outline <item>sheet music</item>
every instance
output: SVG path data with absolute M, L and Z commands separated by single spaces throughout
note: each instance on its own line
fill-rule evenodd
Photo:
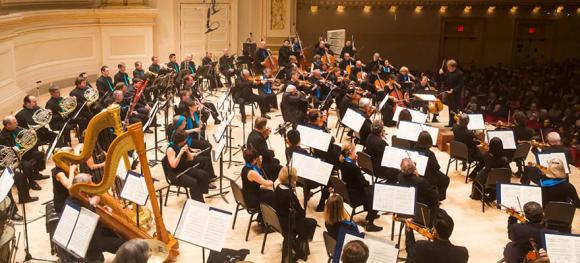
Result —
M 544 234 L 546 250 L 551 263 L 563 263 L 580 262 L 580 236 L 574 235 L 576 236 L 569 235 L 549 234 L 548 233 Z
M 0 201 L 4 200 L 6 198 L 14 183 L 14 174 L 11 168 L 7 167 L 6 167 L 3 172 L 0 178 Z
M 524 205 L 529 202 L 532 201 L 542 204 L 542 194 L 541 187 L 535 186 L 522 185 L 508 184 L 501 184 L 498 188 L 500 191 L 499 196 L 500 196 L 499 200 L 501 204 L 509 208 L 513 208 L 518 211 L 522 210 Z
M 332 137 L 332 135 L 323 131 L 315 129 L 302 125 L 298 125 L 297 128 L 300 134 L 301 144 L 318 150 L 326 152 L 328 150 Z
M 373 209 L 379 211 L 390 212 L 409 215 L 414 215 L 415 199 L 415 188 L 413 187 L 394 186 L 385 184 L 375 183 L 374 186 Z
M 53 240 L 61 247 L 66 248 L 69 242 L 71 236 L 75 227 L 76 222 L 78 217 L 80 213 L 80 208 L 71 206 L 71 204 L 67 203 L 61 215 L 53 236 Z
M 355 111 L 349 108 L 342 119 L 343 124 L 356 132 L 360 132 L 360 130 L 365 120 L 365 117 L 364 117 Z
M 154 117 L 156 114 L 158 110 L 158 108 L 159 100 L 157 100 L 153 107 L 152 107 L 148 116 L 148 120 L 143 126 L 143 131 L 147 130 L 150 126 L 152 122 L 155 118 Z
M 388 100 L 389 96 L 385 96 L 381 102 L 380 101 L 379 108 L 378 107 L 377 111 L 381 112 L 380 111 L 384 106 Z
M 468 130 L 486 130 L 483 114 L 467 114 L 469 118 L 469 121 L 467 127 Z
M 429 94 L 422 94 L 416 93 L 412 95 L 416 97 L 417 97 L 421 100 L 426 101 L 439 101 L 439 100 L 435 95 Z
M 292 156 L 291 164 L 297 171 L 298 176 L 307 179 L 314 181 L 323 185 L 327 184 L 331 174 L 333 167 L 333 165 L 322 161 L 316 158 L 311 157 L 306 155 L 294 152 Z
M 487 131 L 487 137 L 488 141 L 495 137 L 496 137 L 502 140 L 504 150 L 505 149 L 516 149 L 516 144 L 513 132 L 512 130 L 504 130 L 496 131 L 498 130 L 494 131 Z
M 426 123 L 427 118 L 427 114 L 425 114 L 419 111 L 398 106 L 393 116 L 393 121 L 399 121 L 399 116 L 401 112 L 403 109 L 407 109 L 410 113 L 412 117 L 412 121 L 416 123 L 420 123 L 422 124 Z
M 565 173 L 569 174 L 570 172 L 565 153 L 561 152 L 558 152 L 554 153 L 538 153 L 537 155 L 539 164 L 542 166 L 547 167 L 549 166 L 548 161 L 549 161 L 553 159 L 557 159 L 561 160 L 564 165 Z
M 82 207 L 80 211 L 76 225 L 72 234 L 67 248 L 79 256 L 85 257 L 87 250 L 92 238 L 97 225 L 99 219 L 99 215 L 83 207 Z
M 381 161 L 381 166 L 393 168 L 400 169 L 401 160 L 405 158 L 410 158 L 415 162 L 417 170 L 420 175 L 424 175 L 425 173 L 428 161 L 428 157 L 420 154 L 419 152 L 406 150 L 389 146 L 386 146 L 384 150 L 383 157 Z
M 146 204 L 149 196 L 147 187 L 144 176 L 132 171 L 129 171 L 126 177 L 124 186 L 121 193 L 121 197 L 134 203 L 143 206 Z
M 188 199 L 185 204 L 180 218 L 175 231 L 175 237 L 184 241 L 206 248 L 220 252 L 223 247 L 232 215 L 231 213 L 212 208 L 206 204 L 190 199 Z
M 341 252 L 346 244 L 351 241 L 357 240 L 361 241 L 365 243 L 369 249 L 369 256 L 367 260 L 368 263 L 396 263 L 398 256 L 398 250 L 395 245 L 390 243 L 386 240 L 381 240 L 373 238 L 367 235 L 364 239 L 357 236 L 345 233 L 344 242 L 342 247 Z
M 415 142 L 417 142 L 420 132 L 424 130 L 428 132 L 431 136 L 434 145 L 436 144 L 439 132 L 438 128 L 434 127 L 424 124 L 417 123 L 405 121 L 400 121 L 396 134 L 397 138 L 409 140 Z

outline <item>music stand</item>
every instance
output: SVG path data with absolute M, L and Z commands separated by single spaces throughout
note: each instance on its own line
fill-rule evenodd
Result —
M 248 56 L 253 57 L 257 49 L 257 44 L 255 43 L 243 43 L 243 54 L 248 54 Z
M 143 127 L 143 131 L 147 130 L 147 129 L 153 125 L 154 129 L 154 140 L 155 146 L 152 148 L 146 150 L 146 151 L 155 150 L 154 152 L 155 158 L 154 160 L 149 160 L 148 164 L 152 167 L 161 162 L 158 157 L 158 151 L 162 151 L 160 145 L 157 144 L 159 143 L 158 138 L 157 120 L 156 116 L 160 108 L 160 101 L 161 100 L 157 99 L 150 112 L 148 121 Z M 162 141 L 165 139 L 161 140 Z
M 208 195 L 207 198 L 211 198 L 213 197 L 220 196 L 225 202 L 229 204 L 229 203 L 225 196 L 230 192 L 228 191 L 224 191 L 223 182 L 223 178 L 225 177 L 223 173 L 223 152 L 227 143 L 227 139 L 224 138 L 225 133 L 222 133 L 218 138 L 214 137 L 218 143 L 218 145 L 215 150 L 214 148 L 213 161 L 215 162 L 219 160 L 219 193 Z M 230 178 L 226 177 L 226 178 L 231 180 Z
M 227 126 L 225 130 L 226 142 L 226 148 L 228 149 L 229 155 L 229 160 L 225 160 L 228 164 L 228 168 L 230 168 L 232 164 L 239 165 L 243 164 L 243 162 L 237 161 L 232 160 L 232 150 L 235 149 L 241 149 L 240 147 L 232 146 L 232 138 L 233 140 L 232 133 L 232 128 L 231 121 L 232 121 L 235 114 L 231 112 L 226 120 L 227 122 Z

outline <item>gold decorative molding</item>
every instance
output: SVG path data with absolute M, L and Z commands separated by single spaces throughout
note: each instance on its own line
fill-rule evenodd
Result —
M 565 5 L 580 5 L 580 1 L 576 0 L 473 0 L 469 1 L 461 0 L 442 0 L 440 1 L 426 0 L 350 0 L 297 0 L 297 5 L 302 6 L 318 5 L 321 6 L 334 6 L 338 5 L 351 6 L 362 6 L 366 5 L 379 6 L 383 6 L 387 7 L 393 5 L 419 5 L 426 6 L 455 5 L 470 5 L 474 6 L 481 5 L 510 6 L 508 5 L 533 6 L 540 6 L 544 5 L 548 6 Z
M 275 30 L 284 30 L 286 27 L 285 19 L 286 15 L 287 5 L 287 1 L 283 0 L 272 0 L 270 15 L 271 13 L 270 28 L 270 29 Z

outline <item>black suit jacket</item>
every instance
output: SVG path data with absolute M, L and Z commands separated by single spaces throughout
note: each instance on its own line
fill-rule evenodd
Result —
M 421 177 L 413 175 L 407 175 L 400 173 L 398 176 L 398 184 L 401 186 L 411 187 L 415 187 L 416 191 L 416 201 L 423 203 L 430 207 L 432 211 L 437 207 L 439 200 L 439 194 L 437 189 L 426 180 Z
M 473 133 L 470 132 L 466 127 L 454 126 L 453 128 L 454 140 L 466 144 L 467 146 L 470 159 L 472 159 L 472 157 L 477 155 L 478 150 L 477 148 L 478 142 L 476 142 Z
M 360 168 L 356 164 L 344 161 L 341 166 L 341 173 L 343 181 L 346 183 L 347 188 L 350 198 L 355 199 L 364 200 L 364 198 L 357 198 L 364 194 L 364 189 L 369 186 L 369 182 L 365 179 Z M 353 200 L 350 202 L 354 202 Z
M 130 79 L 129 75 L 125 72 L 119 72 L 114 75 L 114 83 L 116 84 L 121 82 L 126 84 L 128 86 L 130 83 Z M 126 81 L 128 82 L 125 82 Z
M 256 130 L 252 130 L 248 136 L 247 143 L 247 147 L 251 148 L 255 150 L 261 155 L 263 159 L 263 163 L 272 163 L 274 159 L 275 155 L 273 151 L 268 148 L 267 142 L 264 138 L 261 133 L 260 133 Z
M 369 134 L 366 141 L 365 148 L 364 152 L 368 154 L 372 157 L 371 158 L 373 163 L 373 167 L 380 167 L 381 165 L 382 160 L 385 147 L 388 146 L 388 143 L 380 137 L 375 134 L 371 133 L 372 134 Z
M 100 98 L 103 98 L 104 96 L 107 92 L 112 93 L 111 89 L 112 90 L 114 90 L 114 83 L 111 77 L 107 77 L 101 76 L 97 79 L 96 83 Z M 79 101 L 77 97 L 77 99 L 77 104 Z
M 251 82 L 242 78 L 239 78 L 236 83 L 236 84 L 232 89 L 232 95 L 234 99 L 243 98 L 248 101 L 251 100 L 253 93 L 252 91 L 253 85 Z
M 49 124 L 49 125 L 52 130 L 59 131 L 63 126 L 66 121 L 65 120 L 60 113 L 61 112 L 60 101 L 63 98 L 55 98 L 51 97 L 47 102 L 45 108 L 51 110 L 52 114 L 52 118 Z
M 416 253 L 415 258 L 408 258 L 406 262 L 413 263 L 464 263 L 468 262 L 469 257 L 467 248 L 461 246 L 457 246 L 453 245 L 450 241 L 438 240 L 430 241 L 422 240 L 416 242 L 415 247 Z

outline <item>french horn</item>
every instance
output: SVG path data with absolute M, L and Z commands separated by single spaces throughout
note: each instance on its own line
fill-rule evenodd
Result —
M 51 110 L 39 108 L 39 109 L 34 112 L 32 116 L 32 118 L 36 124 L 37 125 L 29 125 L 29 128 L 32 129 L 36 130 L 49 124 L 52 119 L 52 112 Z
M 89 89 L 86 89 L 83 95 L 86 100 L 88 105 L 91 105 L 99 99 L 99 92 L 92 88 L 87 88 Z
M 76 109 L 77 105 L 77 98 L 73 96 L 67 96 L 62 99 L 60 103 L 60 109 L 61 107 L 60 115 L 64 118 L 65 118 Z
M 31 149 L 37 144 L 38 138 L 34 129 L 22 129 L 16 136 L 15 140 L 18 150 L 14 150 L 12 147 L 6 146 L 0 146 L 0 167 L 9 167 L 15 169 L 19 164 L 19 160 L 25 153 Z

